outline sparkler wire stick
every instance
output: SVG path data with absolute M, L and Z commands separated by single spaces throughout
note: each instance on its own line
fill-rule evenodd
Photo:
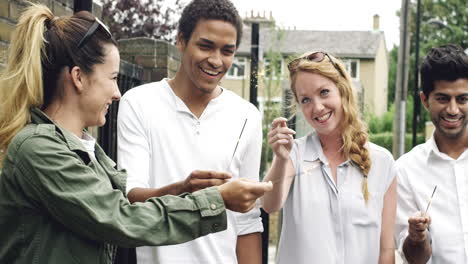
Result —
M 434 188 L 433 192 L 429 200 L 425 213 L 427 215 L 428 210 L 431 204 L 432 200 L 434 196 L 434 194 L 437 188 L 437 184 Z
M 227 168 L 229 169 L 233 160 L 235 154 L 238 147 L 239 142 L 243 133 L 245 127 L 248 119 L 246 118 L 243 126 L 238 139 L 234 150 L 232 155 L 231 159 Z

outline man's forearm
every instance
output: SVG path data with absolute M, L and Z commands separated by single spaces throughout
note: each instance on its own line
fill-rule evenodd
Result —
M 429 243 L 428 239 L 427 239 L 423 242 L 414 242 L 412 241 L 407 237 L 404 242 L 403 247 L 403 251 L 406 258 L 408 262 L 413 264 L 426 263 L 430 258 L 432 254 L 432 249 L 430 244 Z
M 143 202 L 150 198 L 155 197 L 160 197 L 166 195 L 177 195 L 181 194 L 185 192 L 183 189 L 183 182 L 178 182 L 165 186 L 161 188 L 133 188 L 128 194 L 128 198 L 131 203 L 138 202 Z
M 262 261 L 262 254 L 261 233 L 253 233 L 245 235 L 238 236 L 237 241 L 236 252 L 237 256 L 238 264 L 260 264 Z

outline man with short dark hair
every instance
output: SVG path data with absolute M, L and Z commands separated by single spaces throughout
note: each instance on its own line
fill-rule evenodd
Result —
M 218 85 L 231 66 L 242 35 L 242 21 L 237 11 L 229 0 L 194 0 L 186 6 L 179 21 L 177 40 L 177 47 L 181 55 L 181 65 L 174 78 L 143 85 L 127 92 L 121 99 L 118 118 L 118 156 L 119 166 L 127 169 L 128 175 L 127 186 L 128 198 L 133 202 L 146 200 L 150 197 L 191 192 L 211 186 L 222 184 L 232 178 L 242 177 L 258 182 L 262 139 L 261 128 L 261 116 L 254 106 L 232 92 Z M 256 208 L 244 214 L 228 211 L 228 230 L 180 245 L 150 248 L 146 247 L 137 249 L 138 264 L 155 263 L 182 264 L 199 263 L 208 264 L 261 263 L 261 238 L 260 234 L 263 230 L 259 209 Z M 242 133 L 237 149 L 236 143 Z
M 433 135 L 426 143 L 417 146 L 408 153 L 398 159 L 395 165 L 398 177 L 398 200 L 396 238 L 400 245 L 399 249 L 402 256 L 410 263 L 430 263 L 434 264 L 451 263 L 468 263 L 468 118 L 468 56 L 461 47 L 451 44 L 432 48 L 422 64 L 421 69 L 422 91 L 420 95 L 422 103 L 429 112 L 435 128 Z M 431 202 L 430 198 L 436 186 L 438 186 Z

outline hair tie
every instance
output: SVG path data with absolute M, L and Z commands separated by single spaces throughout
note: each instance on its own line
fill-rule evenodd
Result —
M 56 16 L 51 19 L 47 19 L 46 22 L 46 26 L 49 31 L 50 29 L 60 17 Z

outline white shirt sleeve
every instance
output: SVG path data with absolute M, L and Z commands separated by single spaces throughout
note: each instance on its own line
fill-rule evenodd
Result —
M 143 118 L 137 114 L 142 112 L 135 109 L 131 102 L 125 97 L 123 97 L 119 105 L 117 126 L 118 146 L 118 166 L 122 169 L 126 169 L 128 175 L 127 177 L 126 194 L 135 187 L 148 188 L 149 186 L 149 170 L 150 152 L 149 143 L 144 128 Z
M 397 210 L 395 230 L 395 238 L 397 245 L 397 249 L 404 263 L 408 263 L 404 254 L 403 249 L 403 244 L 405 240 L 408 235 L 408 221 L 409 217 L 413 215 L 420 210 L 417 206 L 417 204 L 413 196 L 414 192 L 405 169 L 398 166 L 398 162 L 397 165 L 394 166 L 397 177 L 397 191 L 398 195 L 397 204 Z M 431 259 L 427 262 L 431 264 Z
M 262 121 L 258 112 L 255 112 L 256 116 L 249 118 L 248 123 L 251 122 L 247 144 L 247 147 L 242 155 L 241 167 L 239 171 L 239 177 L 246 178 L 256 181 L 259 181 L 259 175 L 261 154 L 262 142 Z M 235 213 L 237 230 L 238 237 L 239 236 L 257 232 L 263 232 L 263 227 L 261 219 L 259 206 L 246 213 Z

